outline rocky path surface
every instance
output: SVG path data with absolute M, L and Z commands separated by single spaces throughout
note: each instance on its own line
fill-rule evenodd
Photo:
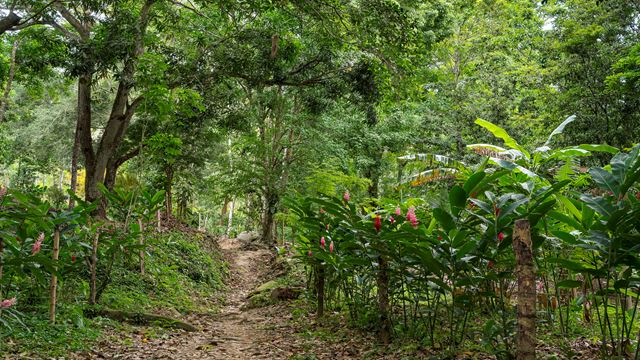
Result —
M 158 338 L 149 335 L 149 329 L 143 327 L 123 341 L 122 334 L 113 334 L 113 341 L 105 340 L 89 354 L 85 354 L 82 358 L 101 359 L 215 359 L 267 359 L 288 358 L 277 350 L 277 334 L 273 332 L 273 312 L 268 309 L 255 309 L 243 310 L 247 295 L 260 284 L 268 268 L 270 253 L 266 250 L 243 250 L 241 241 L 234 239 L 222 239 L 219 244 L 229 264 L 230 275 L 227 284 L 228 290 L 226 300 L 220 313 L 215 315 L 201 314 L 191 314 L 184 319 L 199 328 L 199 332 L 172 332 Z

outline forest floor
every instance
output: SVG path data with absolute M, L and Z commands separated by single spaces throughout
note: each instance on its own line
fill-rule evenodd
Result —
M 73 359 L 214 359 L 282 359 L 305 360 L 364 359 L 412 359 L 441 358 L 442 354 L 434 349 L 426 349 L 412 342 L 395 344 L 391 347 L 380 346 L 368 332 L 359 331 L 348 325 L 346 319 L 339 313 L 327 314 L 321 325 L 317 323 L 312 310 L 304 300 L 279 302 L 258 307 L 249 306 L 249 297 L 260 286 L 283 274 L 275 263 L 273 253 L 268 250 L 254 247 L 236 239 L 220 239 L 218 244 L 229 267 L 226 283 L 226 296 L 218 309 L 174 316 L 196 326 L 200 331 L 192 332 L 165 329 L 154 326 L 137 326 L 125 325 L 107 330 L 91 351 L 74 354 Z M 541 343 L 539 347 L 541 358 L 572 359 L 597 358 L 596 352 L 587 339 L 581 338 L 576 340 L 566 348 Z M 480 351 L 462 351 L 455 359 L 495 359 L 495 357 Z
M 353 336 L 341 321 L 328 322 L 318 327 L 300 302 L 283 302 L 256 308 L 246 308 L 247 298 L 255 288 L 272 278 L 272 253 L 264 249 L 247 249 L 241 241 L 234 239 L 221 239 L 219 245 L 229 265 L 229 273 L 226 298 L 218 314 L 194 313 L 179 318 L 196 326 L 201 331 L 191 332 L 168 330 L 144 326 L 128 327 L 129 331 L 115 330 L 103 338 L 91 351 L 77 356 L 82 359 L 289 359 L 324 359 L 397 358 L 394 356 L 380 356 L 375 349 L 373 338 L 367 338 L 360 334 Z

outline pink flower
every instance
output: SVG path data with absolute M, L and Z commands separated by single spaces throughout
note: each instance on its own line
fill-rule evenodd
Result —
M 331 241 L 329 247 L 330 254 L 331 253 L 333 253 L 334 249 L 334 245 L 333 241 Z
M 407 216 L 406 217 L 409 222 L 411 222 L 412 226 L 415 228 L 417 228 L 418 224 L 418 220 L 415 214 L 415 207 L 410 207 L 407 212 Z
M 40 233 L 39 237 L 33 245 L 32 250 L 32 255 L 34 255 L 38 253 L 41 249 L 41 246 L 44 239 L 44 233 Z
M 4 309 L 9 308 L 15 305 L 17 302 L 17 301 L 15 297 L 10 299 L 6 299 L 0 302 L 0 309 Z
M 309 250 L 307 255 L 309 256 L 307 257 L 312 257 L 313 255 L 312 251 L 310 250 Z
M 402 211 L 401 211 L 400 207 L 396 207 L 395 212 L 395 213 L 397 216 L 401 216 L 402 215 Z
M 389 220 L 391 224 L 394 224 L 395 222 L 395 220 L 392 215 L 391 217 L 390 215 Z
M 325 236 L 321 237 L 320 242 L 321 247 L 324 248 L 325 248 L 326 240 L 325 242 L 325 237 L 323 237 Z
M 498 240 L 498 242 L 499 242 L 503 241 L 504 237 L 504 234 L 501 232 L 499 232 L 497 236 Z
M 350 195 L 349 191 L 346 191 L 343 196 L 344 201 L 346 202 L 350 201 Z
M 381 219 L 379 215 L 378 214 L 375 218 L 374 223 L 374 227 L 377 233 L 378 232 L 379 232 L 381 228 Z
M 536 290 L 539 292 L 543 292 L 544 288 L 544 283 L 542 281 L 538 280 L 536 282 Z

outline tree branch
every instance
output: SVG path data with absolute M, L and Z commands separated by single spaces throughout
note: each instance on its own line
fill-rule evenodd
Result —
M 79 34 L 82 39 L 85 40 L 89 38 L 89 29 L 83 24 L 66 8 L 62 4 L 55 2 L 56 8 L 60 13 L 60 14 Z
M 47 24 L 51 26 L 60 32 L 65 36 L 70 39 L 74 39 L 79 40 L 80 36 L 70 31 L 56 22 L 52 20 L 48 21 L 44 23 Z
M 8 15 L 1 19 L 0 20 L 0 34 L 2 34 L 18 25 L 21 21 L 21 17 L 16 14 L 12 12 L 11 11 Z

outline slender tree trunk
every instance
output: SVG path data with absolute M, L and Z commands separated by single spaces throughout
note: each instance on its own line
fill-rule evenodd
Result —
M 227 224 L 225 235 L 229 236 L 230 233 L 233 225 L 233 221 L 235 205 L 235 199 L 231 199 L 230 206 L 228 213 Z
M 10 66 L 8 79 L 5 87 L 1 106 L 0 107 L 0 123 L 4 121 L 5 112 L 7 108 L 13 81 L 15 76 L 16 60 L 16 55 L 19 44 L 19 40 L 15 40 L 13 44 L 12 49 L 10 61 Z
M 158 210 L 156 216 L 157 214 L 157 227 L 156 229 L 159 234 L 162 230 L 161 218 L 161 212 L 162 211 Z
M 90 267 L 90 292 L 89 305 L 96 305 L 96 299 L 97 289 L 96 285 L 97 281 L 97 254 L 99 238 L 99 230 L 97 230 L 93 240 L 92 247 L 92 251 Z
M 54 274 L 51 275 L 50 290 L 50 307 L 49 312 L 50 322 L 55 323 L 56 314 L 57 296 L 57 276 Z M 52 257 L 53 263 L 57 265 L 59 259 L 60 243 L 60 231 L 57 227 L 54 232 L 53 245 L 53 253 Z
M 516 261 L 516 270 L 518 285 L 517 321 L 518 327 L 516 350 L 516 358 L 519 360 L 530 360 L 535 359 L 536 335 L 536 311 L 535 307 L 536 299 L 535 276 L 535 270 L 533 262 L 532 245 L 530 230 L 530 225 L 528 220 L 523 219 L 515 221 L 513 245 Z
M 377 284 L 378 306 L 380 321 L 380 328 L 378 334 L 379 341 L 386 345 L 390 344 L 391 338 L 391 326 L 389 298 L 389 286 L 388 265 L 386 260 L 382 254 L 378 259 L 379 267 L 377 277 Z
M 140 272 L 143 276 L 145 273 L 145 252 L 144 248 L 142 248 L 141 248 L 139 253 L 140 259 Z M 138 219 L 138 223 L 140 231 L 140 235 L 139 244 L 143 247 L 145 242 L 144 239 L 144 226 L 141 219 Z
M 225 222 L 227 219 L 227 214 L 229 203 L 229 197 L 227 196 L 225 196 L 224 202 L 223 206 L 221 210 L 220 223 L 221 226 L 225 224 Z
M 3 299 L 3 289 L 2 284 L 3 272 L 3 268 L 4 264 L 3 260 L 4 244 L 3 239 L 4 238 L 0 237 L 0 299 Z
M 173 174 L 173 169 L 168 165 L 165 169 L 166 182 L 165 185 L 165 210 L 168 218 L 172 217 L 172 190 Z
M 317 270 L 317 282 L 316 286 L 317 292 L 317 315 L 316 313 L 317 320 L 321 320 L 324 315 L 324 309 L 325 287 L 325 270 L 323 265 L 318 265 Z
M 78 163 L 79 159 L 81 142 L 80 144 L 80 135 L 82 131 L 81 123 L 80 118 L 78 113 L 78 118 L 76 122 L 76 127 L 73 147 L 72 152 L 71 164 L 70 173 L 71 178 L 70 181 L 70 189 L 71 193 L 75 194 L 77 190 Z M 75 200 L 73 196 L 70 196 L 68 206 L 71 210 L 75 205 Z

